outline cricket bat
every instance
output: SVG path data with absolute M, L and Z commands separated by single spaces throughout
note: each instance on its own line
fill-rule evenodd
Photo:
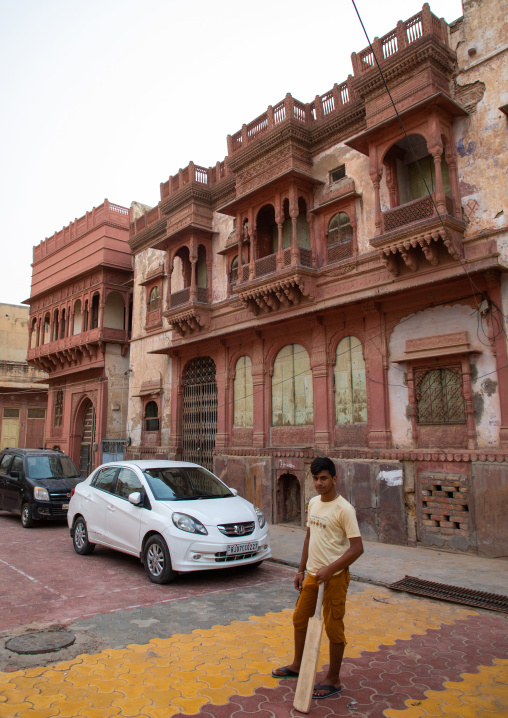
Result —
M 324 587 L 323 581 L 319 586 L 316 607 L 314 616 L 309 619 L 303 655 L 293 704 L 294 708 L 300 712 L 305 713 L 309 712 L 316 677 L 323 626 L 321 615 Z

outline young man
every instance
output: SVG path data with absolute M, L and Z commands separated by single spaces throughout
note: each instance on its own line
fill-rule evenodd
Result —
M 345 644 L 344 625 L 343 621 L 349 577 L 349 566 L 364 552 L 354 507 L 336 492 L 337 479 L 335 465 L 330 459 L 322 457 L 314 460 L 310 466 L 317 495 L 309 501 L 307 528 L 299 569 L 294 581 L 295 587 L 300 593 L 293 616 L 295 648 L 293 661 L 290 665 L 274 669 L 271 674 L 277 678 L 298 677 L 305 642 L 308 620 L 314 614 L 319 584 L 324 582 L 323 613 L 325 629 L 330 642 L 330 658 L 328 672 L 322 683 L 314 687 L 313 698 L 322 699 L 341 692 L 340 673 Z

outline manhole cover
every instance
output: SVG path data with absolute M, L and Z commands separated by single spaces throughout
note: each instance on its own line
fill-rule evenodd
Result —
M 69 632 L 61 631 L 47 631 L 45 632 L 35 632 L 22 635 L 9 640 L 6 644 L 6 648 L 11 651 L 20 654 L 38 654 L 58 651 L 73 644 L 75 640 L 75 635 Z

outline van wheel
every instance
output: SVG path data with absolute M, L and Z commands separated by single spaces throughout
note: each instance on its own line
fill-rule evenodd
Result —
M 73 542 L 74 550 L 80 555 L 89 555 L 95 550 L 95 544 L 89 542 L 88 537 L 86 523 L 82 517 L 80 517 L 74 522 L 73 533 Z
M 21 511 L 21 521 L 23 528 L 30 528 L 34 526 L 34 520 L 32 515 L 32 511 L 29 503 L 23 503 Z
M 145 546 L 144 553 L 144 565 L 148 578 L 153 582 L 159 584 L 164 584 L 176 579 L 177 573 L 172 568 L 170 556 L 168 548 L 163 538 L 157 534 L 148 539 Z

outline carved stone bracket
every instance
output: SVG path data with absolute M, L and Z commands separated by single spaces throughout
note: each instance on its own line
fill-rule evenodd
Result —
M 265 284 L 261 287 L 238 293 L 239 298 L 247 309 L 257 316 L 260 313 L 268 313 L 286 307 L 296 306 L 305 298 L 313 299 L 311 292 L 311 283 L 298 275 Z
M 193 308 L 182 312 L 175 314 L 169 318 L 171 329 L 176 332 L 179 336 L 184 337 L 209 326 L 210 320 L 209 313 L 200 309 Z
M 420 247 L 426 260 L 433 266 L 437 266 L 439 262 L 439 243 L 442 242 L 452 259 L 458 259 L 464 256 L 462 243 L 453 230 L 441 227 L 428 232 L 407 237 L 387 246 L 378 249 L 381 259 L 390 273 L 398 276 L 399 270 L 395 255 L 400 255 L 407 267 L 413 272 L 418 269 L 418 253 L 411 251 Z

